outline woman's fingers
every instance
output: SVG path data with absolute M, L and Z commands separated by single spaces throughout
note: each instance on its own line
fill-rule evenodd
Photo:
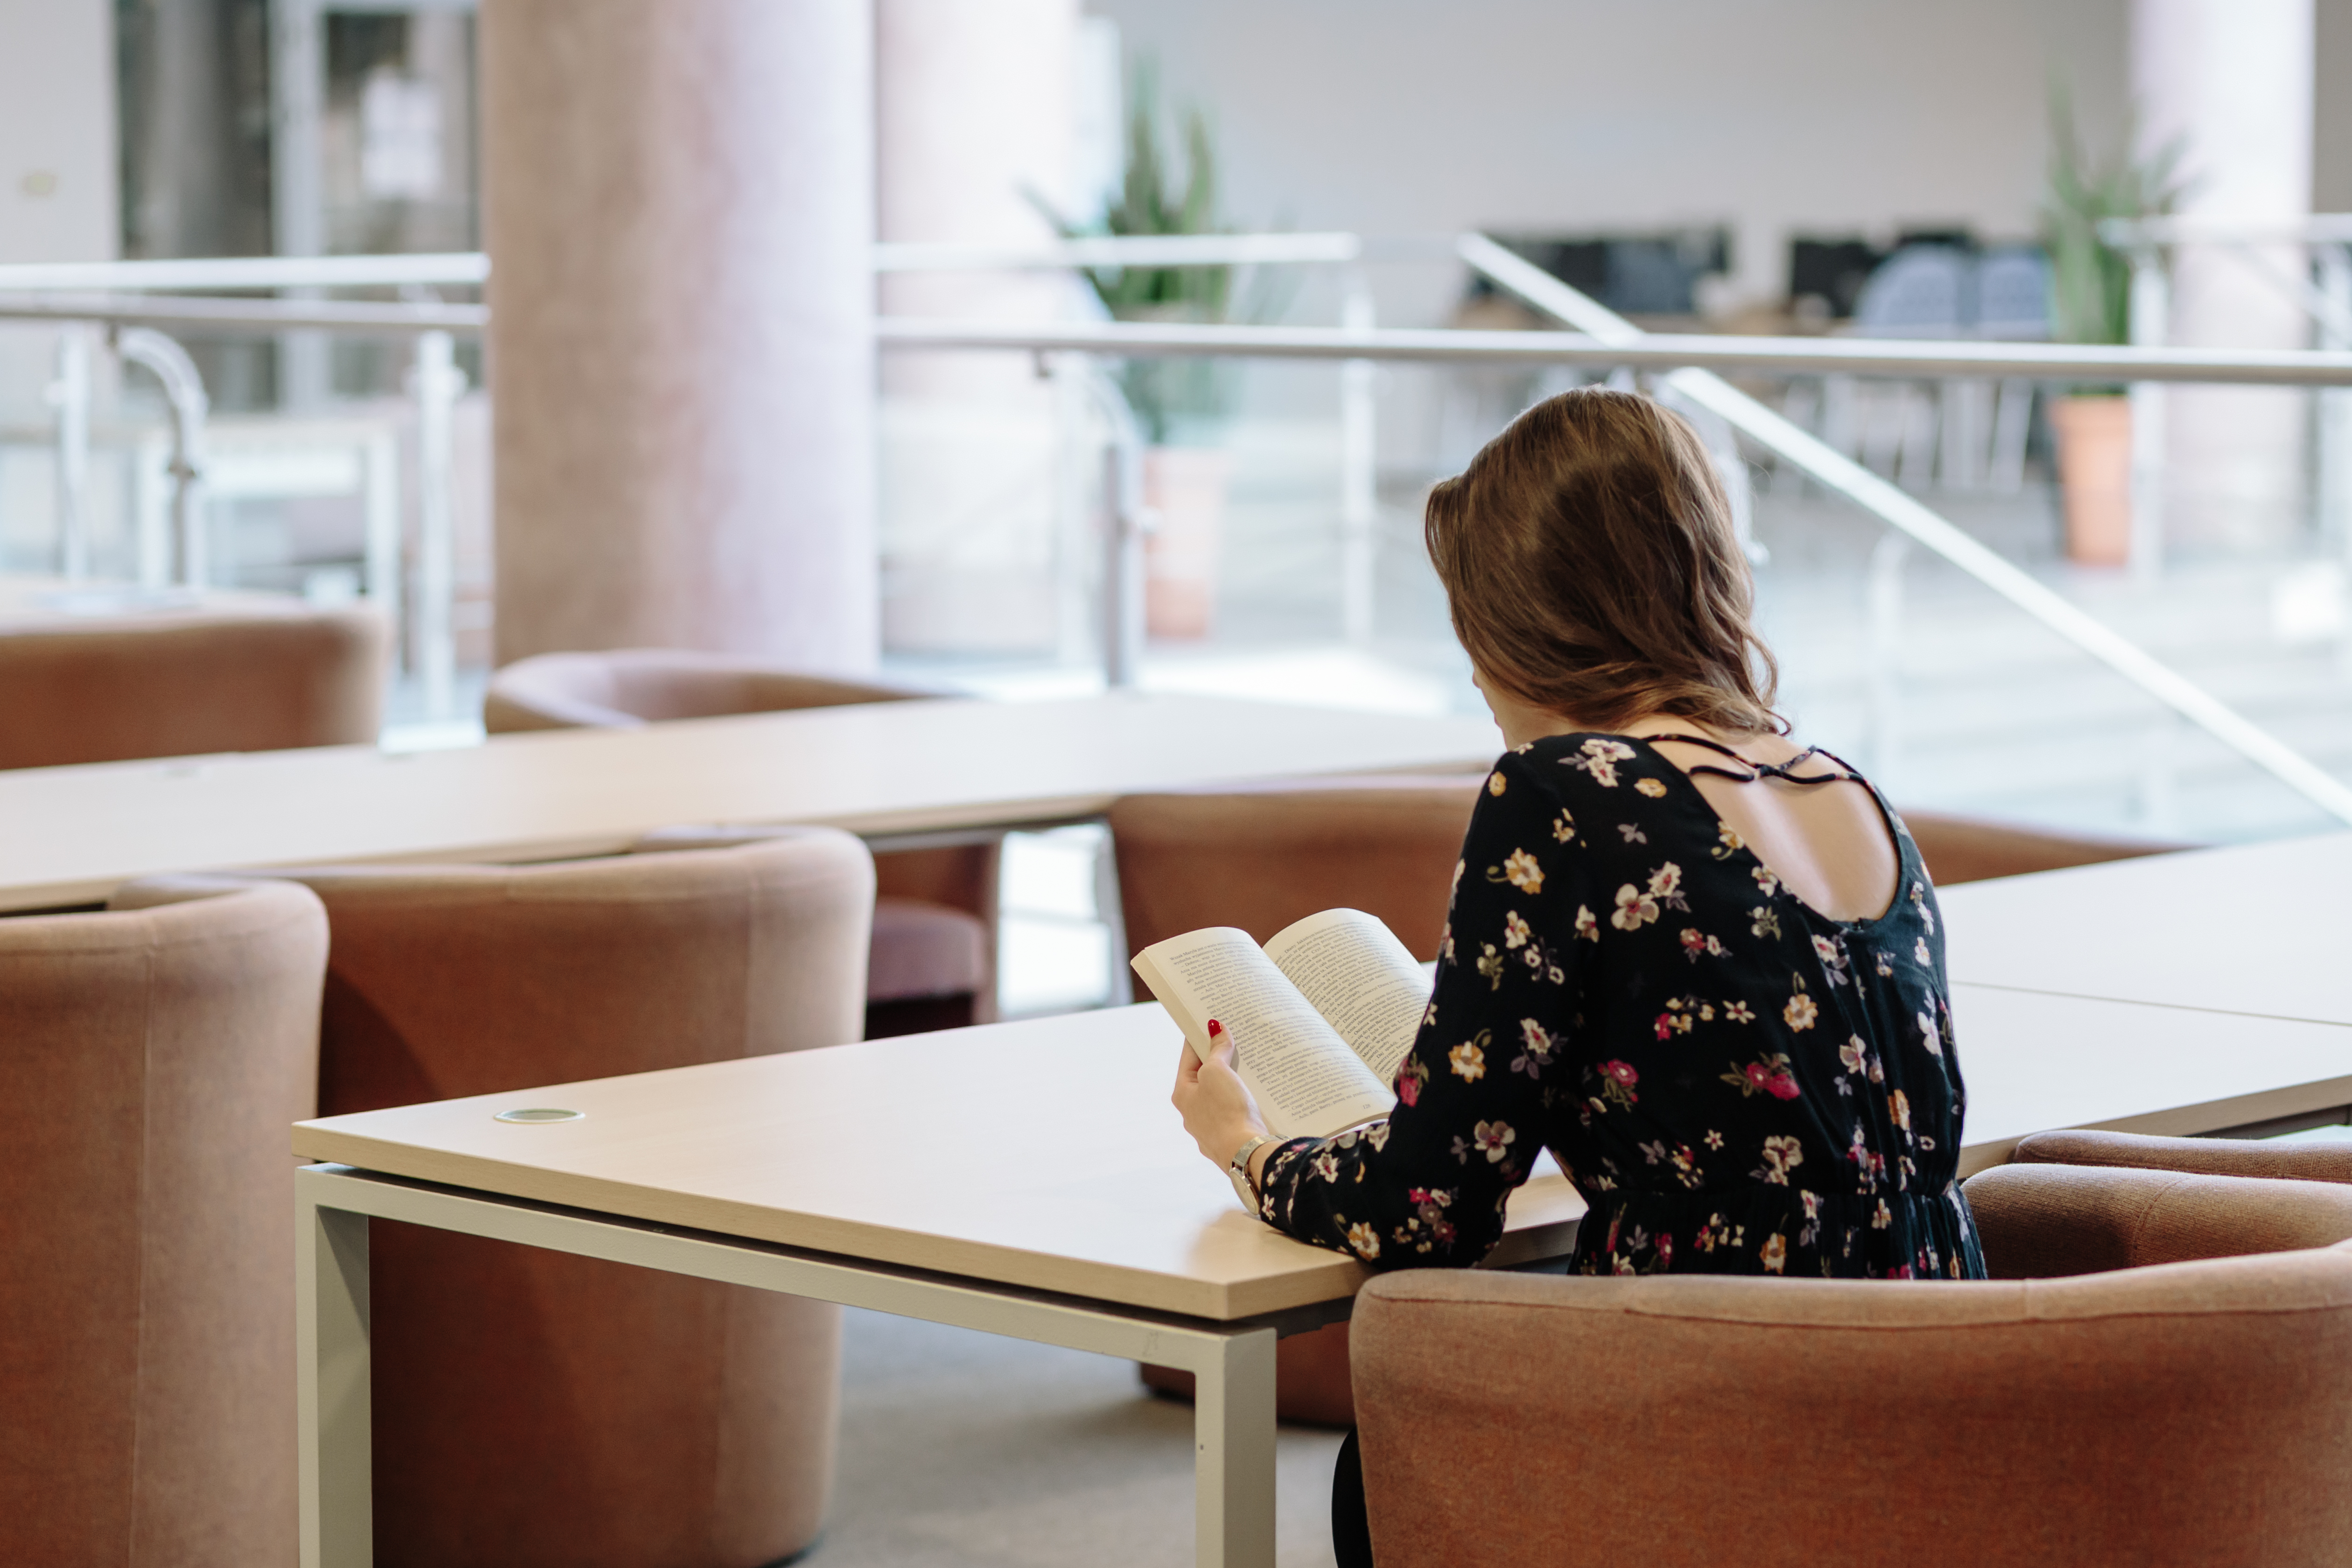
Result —
M 1185 1101 L 1185 1093 L 1200 1087 L 1201 1053 L 1192 1048 L 1192 1041 L 1186 1041 L 1176 1055 L 1176 1091 L 1171 1098 L 1181 1109 Z M 1223 1034 L 1226 1027 L 1213 1017 L 1209 1022 L 1209 1060 L 1217 1060 L 1216 1043 L 1222 1037 L 1229 1041 L 1234 1037 Z M 1223 1066 L 1227 1068 L 1233 1064 L 1233 1048 L 1227 1047 Z
M 1210 1019 L 1207 1026 L 1210 1047 L 1209 1062 L 1224 1070 L 1231 1071 L 1234 1069 L 1234 1044 L 1233 1033 L 1217 1020 Z

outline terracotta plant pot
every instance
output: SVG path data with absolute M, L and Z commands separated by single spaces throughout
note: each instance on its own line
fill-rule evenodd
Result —
M 2128 563 L 2131 541 L 2132 421 L 2129 399 L 2119 395 L 2077 396 L 2056 399 L 2050 411 L 2058 439 L 2058 458 L 2068 558 L 2081 564 L 2117 566 Z
M 1214 618 L 1216 574 L 1231 473 L 1230 455 L 1215 448 L 1153 447 L 1143 455 L 1143 500 L 1156 515 L 1156 526 L 1146 541 L 1146 620 L 1148 636 L 1160 639 L 1199 639 L 1209 636 Z

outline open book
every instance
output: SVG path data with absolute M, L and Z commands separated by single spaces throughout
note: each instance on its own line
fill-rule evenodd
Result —
M 1209 1051 L 1208 1021 L 1215 1018 L 1234 1034 L 1237 1072 L 1255 1099 L 1271 1132 L 1279 1137 L 1326 1136 L 1389 1113 L 1394 1102 L 1390 1085 L 1416 1036 L 1431 985 L 1424 969 L 1380 920 L 1359 910 L 1338 909 L 1313 915 L 1285 929 L 1261 948 L 1236 928 L 1204 928 L 1153 944 L 1134 956 L 1132 966 L 1181 1028 L 1192 1047 L 1205 1060 Z

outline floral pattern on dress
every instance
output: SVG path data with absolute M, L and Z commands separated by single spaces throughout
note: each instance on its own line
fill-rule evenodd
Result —
M 1434 988 L 1387 1119 L 1329 1139 L 1285 1142 L 1264 1167 L 1262 1215 L 1283 1230 L 1382 1268 L 1472 1265 L 1499 1239 L 1507 1198 L 1549 1148 L 1590 1205 L 1573 1265 L 1584 1273 L 1727 1272 L 1865 1278 L 1981 1277 L 1984 1268 L 1956 1172 L 1964 1103 L 1933 885 L 1890 808 L 1902 869 L 1892 907 L 1874 920 L 1832 921 L 1795 898 L 1673 763 L 1636 737 L 1575 734 L 1544 739 L 1498 759 L 1478 800 L 1454 879 Z M 1590 837 L 1578 822 L 1611 823 L 1620 831 Z

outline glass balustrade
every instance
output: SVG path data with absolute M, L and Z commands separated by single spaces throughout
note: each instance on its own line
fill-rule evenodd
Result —
M 1610 376 L 1606 367 L 1201 358 L 1156 384 L 1097 355 L 908 349 L 887 353 L 877 397 L 886 667 L 1007 699 L 1089 689 L 1103 681 L 1112 419 L 1100 387 L 1119 382 L 1134 400 L 1145 524 L 1141 684 L 1404 711 L 1475 710 L 1477 700 L 1420 544 L 1421 499 L 1519 409 L 1548 393 Z M 1806 734 L 1874 773 L 1900 802 L 2062 825 L 2221 842 L 2331 826 L 2330 812 L 1963 570 L 1719 418 L 1707 430 L 1750 516 L 1761 617 L 1781 658 L 1784 706 Z M 2352 773 L 2352 617 L 2338 390 L 2268 389 L 2298 437 L 2235 524 L 2226 498 L 2173 498 L 2161 556 L 2135 567 L 2079 560 L 2106 548 L 2069 531 L 2050 416 L 2064 389 L 2043 380 L 1740 372 L 1738 389 L 1902 491 L 2332 775 Z M 427 441 L 415 334 L 326 331 L 299 338 L 331 367 L 330 395 L 289 408 L 273 384 L 285 344 L 265 334 L 175 328 L 206 382 L 201 510 L 215 584 L 383 602 L 404 628 L 394 730 L 410 740 L 462 736 L 489 658 L 488 398 L 474 339 L 458 336 L 446 437 Z M 88 332 L 77 373 L 52 323 L 0 323 L 0 572 L 52 574 L 64 565 L 66 512 L 76 508 L 89 575 L 159 585 L 175 580 L 172 416 L 154 375 Z M 74 374 L 88 384 L 80 458 L 60 437 Z M 1299 290 L 1296 314 L 1339 314 L 1338 287 Z M 1459 289 L 1459 268 L 1420 259 L 1412 266 Z M 334 300 L 396 301 L 390 289 L 337 289 Z M 428 571 L 429 531 L 444 530 L 446 560 Z

